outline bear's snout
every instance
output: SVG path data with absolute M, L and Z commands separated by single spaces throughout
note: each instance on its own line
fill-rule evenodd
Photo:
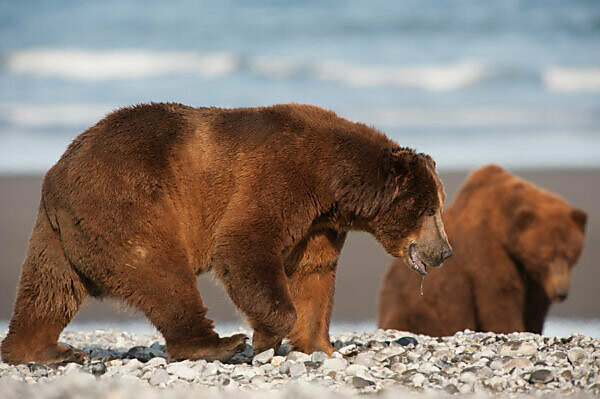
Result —
M 564 291 L 566 292 L 559 292 L 555 293 L 555 297 L 557 302 L 562 302 L 567 299 L 568 295 L 568 292 Z
M 552 302 L 561 302 L 567 299 L 570 287 L 570 280 L 569 267 L 567 262 L 563 260 L 556 260 L 550 264 L 550 274 L 547 278 L 546 283 L 546 291 L 548 296 Z
M 445 247 L 445 248 L 442 249 L 441 254 L 440 256 L 441 260 L 440 264 L 444 262 L 445 260 L 449 258 L 453 255 L 453 251 L 448 242 Z

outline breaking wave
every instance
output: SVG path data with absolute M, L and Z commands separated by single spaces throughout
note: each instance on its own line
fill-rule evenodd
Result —
M 64 49 L 31 49 L 9 53 L 4 61 L 8 69 L 15 73 L 26 74 L 43 77 L 56 77 L 66 79 L 84 81 L 94 81 L 149 78 L 179 73 L 194 73 L 209 77 L 216 77 L 228 74 L 237 68 L 237 61 L 236 57 L 223 53 L 171 52 L 157 52 L 141 50 L 121 50 L 99 51 Z
M 13 73 L 80 81 L 96 81 L 151 78 L 182 73 L 194 74 L 210 78 L 214 78 L 227 75 L 239 70 L 246 70 L 253 74 L 275 78 L 298 76 L 327 81 L 336 81 L 350 86 L 363 87 L 376 87 L 389 86 L 405 88 L 417 88 L 434 91 L 453 90 L 465 87 L 484 79 L 488 74 L 484 64 L 468 61 L 438 65 L 420 65 L 392 66 L 366 65 L 337 61 L 326 61 L 306 62 L 275 57 L 253 57 L 246 59 L 236 55 L 224 53 L 213 53 L 130 50 L 99 51 L 67 49 L 29 49 L 10 53 L 5 56 L 5 67 Z
M 43 105 L 31 104 L 13 103 L 11 104 L 0 104 L 0 120 L 14 125 L 33 128 L 53 126 L 85 126 L 99 120 L 105 115 L 117 107 L 114 106 L 99 104 L 49 104 Z
M 550 90 L 560 92 L 600 92 L 600 68 L 574 68 L 558 67 L 554 66 L 546 69 L 543 73 L 542 79 L 546 87 Z
M 43 77 L 51 77 L 77 81 L 99 81 L 152 78 L 180 74 L 189 74 L 210 78 L 226 76 L 237 71 L 245 71 L 254 75 L 276 78 L 298 77 L 324 81 L 332 81 L 353 87 L 381 87 L 414 88 L 432 91 L 449 91 L 464 88 L 485 80 L 502 78 L 497 70 L 479 61 L 458 61 L 453 63 L 412 65 L 371 65 L 335 60 L 323 60 L 311 61 L 269 56 L 244 57 L 227 53 L 207 53 L 187 51 L 153 51 L 136 49 L 126 50 L 93 50 L 39 48 L 11 52 L 4 55 L 4 67 L 12 73 Z M 600 68 L 573 68 L 550 66 L 527 78 L 539 79 L 547 90 L 559 92 L 600 92 Z M 524 78 L 517 73 L 517 78 Z
M 354 86 L 372 87 L 389 86 L 408 88 L 417 88 L 435 91 L 456 90 L 473 84 L 487 77 L 487 71 L 484 65 L 474 62 L 466 62 L 444 65 L 394 66 L 368 66 L 348 64 L 336 62 L 326 62 L 317 66 L 317 76 L 323 79 L 339 81 Z

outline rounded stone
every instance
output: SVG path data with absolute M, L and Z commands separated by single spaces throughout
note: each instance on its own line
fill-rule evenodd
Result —
M 213 362 L 207 364 L 203 372 L 203 375 L 210 376 L 219 374 L 218 373 L 218 366 Z
M 161 369 L 156 369 L 152 374 L 149 380 L 149 384 L 155 386 L 159 385 L 163 383 L 165 384 L 169 381 L 170 377 L 168 372 L 164 369 L 160 368 Z
M 571 349 L 567 352 L 567 354 L 568 358 L 571 363 L 575 365 L 578 365 L 584 362 L 587 356 L 586 352 L 582 348 L 576 347 Z
M 172 374 L 181 379 L 189 381 L 193 381 L 198 375 L 197 371 L 189 367 L 185 364 L 179 363 L 175 363 L 168 365 L 166 370 L 170 374 Z
M 338 352 L 345 356 L 350 356 L 354 355 L 358 353 L 358 348 L 356 344 L 350 344 L 338 349 Z
M 527 369 L 533 367 L 533 364 L 529 359 L 520 357 L 518 358 L 513 358 L 508 360 L 502 365 L 502 369 L 506 370 L 508 371 L 514 369 L 512 368 L 523 369 Z
M 460 377 L 460 381 L 469 384 L 474 384 L 477 380 L 477 376 L 474 372 L 470 371 L 465 372 L 461 373 Z
M 551 370 L 547 369 L 538 369 L 531 373 L 529 380 L 532 383 L 540 383 L 545 384 L 550 382 L 554 380 L 554 376 Z
M 360 389 L 361 388 L 366 388 L 364 387 L 375 385 L 375 382 L 372 381 L 361 377 L 355 376 L 353 377 L 352 378 L 352 385 L 356 388 Z
M 286 358 L 282 356 L 273 356 L 273 357 L 270 362 L 271 365 L 275 367 L 278 367 L 281 363 L 285 361 Z
M 253 364 L 258 365 L 265 364 L 270 362 L 274 356 L 275 352 L 273 348 L 272 348 L 258 354 L 254 356 L 253 360 Z
M 298 378 L 304 375 L 306 375 L 307 371 L 307 369 L 304 363 L 302 362 L 295 362 L 290 365 L 289 369 L 289 373 L 292 378 Z
M 510 341 L 500 346 L 498 352 L 500 356 L 508 356 L 512 357 L 523 356 L 531 356 L 537 353 L 538 349 L 537 345 L 533 343 L 529 342 L 515 341 Z
M 347 362 L 345 359 L 335 358 L 328 358 L 323 362 L 322 367 L 323 370 L 327 370 L 340 371 L 344 370 L 347 366 Z
M 141 346 L 136 346 L 131 348 L 125 353 L 124 358 L 129 359 L 136 359 L 141 362 L 146 362 L 155 357 L 152 349 L 147 347 Z
M 370 352 L 362 352 L 356 356 L 353 363 L 362 365 L 366 367 L 370 367 L 374 364 L 374 360 L 373 359 L 374 353 Z
M 309 355 L 305 353 L 297 351 L 292 351 L 287 354 L 287 360 L 293 361 L 297 362 L 298 361 L 302 362 L 311 360 Z
M 329 356 L 325 353 L 320 351 L 316 351 L 312 353 L 311 357 L 311 361 L 314 362 L 319 363 L 323 362 L 329 358 Z
M 413 375 L 412 379 L 412 383 L 416 386 L 421 386 L 426 379 L 426 378 L 423 374 L 419 373 L 417 373 Z
M 418 345 L 418 341 L 415 338 L 408 336 L 404 337 L 402 337 L 393 341 L 393 342 L 402 346 L 406 346 L 413 345 L 415 346 Z
M 346 368 L 345 373 L 350 376 L 363 376 L 367 374 L 368 370 L 365 366 L 357 364 L 352 364 Z

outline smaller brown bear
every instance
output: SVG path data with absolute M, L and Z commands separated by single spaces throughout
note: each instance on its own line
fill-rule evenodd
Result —
M 455 255 L 446 262 L 445 272 L 432 273 L 427 282 L 425 296 L 418 296 L 420 278 L 400 272 L 401 259 L 395 260 L 387 272 L 380 294 L 378 324 L 382 328 L 391 328 L 435 336 L 446 336 L 465 329 L 502 333 L 527 331 L 541 334 L 546 315 L 552 302 L 564 301 L 568 295 L 570 282 L 570 271 L 580 256 L 584 242 L 584 233 L 587 216 L 582 210 L 573 208 L 561 198 L 513 175 L 493 164 L 473 172 L 458 193 L 455 201 L 443 214 L 445 227 Z

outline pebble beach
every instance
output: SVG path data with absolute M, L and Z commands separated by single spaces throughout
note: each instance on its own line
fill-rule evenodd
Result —
M 250 345 L 228 363 L 199 361 L 168 362 L 165 352 L 164 340 L 160 334 L 140 335 L 110 329 L 62 333 L 60 342 L 85 350 L 89 355 L 90 361 L 82 365 L 72 363 L 50 366 L 32 363 L 18 366 L 0 363 L 0 391 L 3 398 L 35 397 L 40 398 L 124 398 L 128 397 L 171 398 L 209 397 L 213 398 L 264 397 L 280 398 L 353 397 L 372 395 L 385 398 L 410 397 L 424 398 L 445 396 L 498 397 L 552 396 L 593 397 L 600 396 L 600 339 L 577 334 L 562 338 L 541 336 L 529 333 L 496 334 L 465 331 L 449 337 L 436 338 L 392 330 L 377 330 L 371 333 L 344 332 L 331 337 L 337 351 L 330 357 L 320 351 L 309 355 L 294 351 L 285 339 L 277 353 L 271 350 L 255 355 Z

